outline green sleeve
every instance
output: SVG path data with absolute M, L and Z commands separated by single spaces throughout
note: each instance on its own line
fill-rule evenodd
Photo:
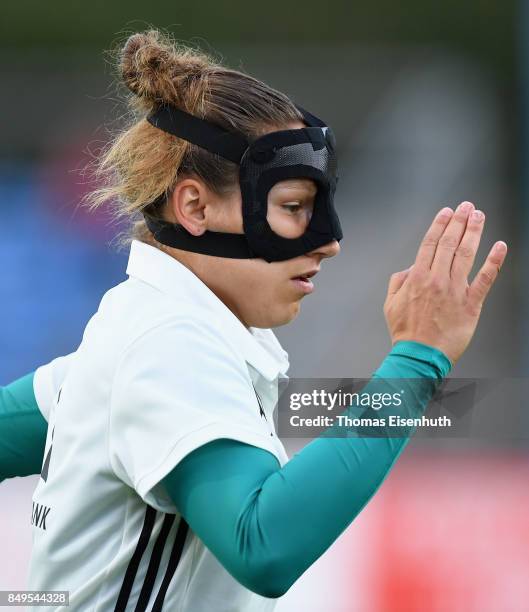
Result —
M 40 473 L 42 464 L 47 432 L 47 423 L 40 411 L 35 398 L 33 387 L 33 372 L 4 387 L 0 387 L 0 481 L 17 476 L 25 476 Z
M 309 566 L 322 555 L 355 518 L 380 486 L 408 441 L 409 437 L 319 437 L 308 444 L 282 467 L 272 454 L 262 449 L 233 440 L 219 439 L 198 448 L 183 459 L 163 481 L 168 493 L 191 528 L 231 574 L 248 589 L 267 597 L 278 597 L 285 593 Z M 396 344 L 363 391 L 374 385 L 380 390 L 381 381 L 392 378 L 405 379 L 421 379 L 421 385 L 408 384 L 408 400 L 413 411 L 423 411 L 442 379 L 450 370 L 450 362 L 440 351 L 419 343 L 403 342 Z M 399 379 L 399 388 L 406 383 Z

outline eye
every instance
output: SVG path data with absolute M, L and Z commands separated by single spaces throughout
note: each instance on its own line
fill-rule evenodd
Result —
M 298 202 L 292 202 L 290 203 L 286 203 L 281 205 L 281 208 L 287 212 L 291 214 L 295 214 L 300 211 L 302 210 L 302 205 Z

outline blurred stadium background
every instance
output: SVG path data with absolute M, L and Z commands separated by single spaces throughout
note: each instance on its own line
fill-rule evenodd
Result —
M 390 348 L 382 311 L 388 276 L 411 264 L 420 238 L 438 208 L 468 199 L 484 210 L 488 218 L 480 260 L 495 239 L 504 239 L 511 249 L 503 273 L 487 304 L 476 336 L 453 377 L 525 377 L 529 366 L 529 330 L 525 316 L 529 288 L 524 267 L 529 251 L 527 115 L 529 40 L 527 2 L 484 0 L 394 3 L 387 0 L 355 4 L 339 0 L 249 4 L 241 1 L 188 3 L 80 2 L 27 0 L 2 4 L 0 30 L 2 136 L 0 140 L 0 263 L 2 272 L 0 384 L 4 384 L 58 355 L 74 351 L 104 291 L 124 278 L 125 256 L 109 244 L 117 230 L 104 216 L 92 217 L 77 206 L 88 185 L 80 170 L 109 134 L 106 125 L 116 126 L 122 109 L 112 82 L 112 69 L 102 52 L 124 34 L 152 25 L 168 29 L 180 38 L 219 52 L 226 62 L 263 78 L 327 120 L 338 135 L 341 171 L 337 202 L 345 232 L 341 256 L 325 266 L 297 321 L 276 331 L 291 357 L 291 377 L 369 377 Z M 414 442 L 374 500 L 325 556 L 317 562 L 279 603 L 278 611 L 323 610 L 373 612 L 526 610 L 529 593 L 527 494 L 529 417 L 526 429 L 510 444 Z M 0 589 L 24 588 L 30 551 L 30 508 L 34 477 L 0 484 Z M 304 441 L 286 441 L 290 454 Z

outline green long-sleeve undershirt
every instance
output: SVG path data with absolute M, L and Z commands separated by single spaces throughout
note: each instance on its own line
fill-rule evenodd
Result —
M 249 589 L 267 597 L 277 597 L 285 593 L 303 572 L 327 549 L 355 518 L 380 486 L 408 441 L 408 437 L 366 437 L 344 438 L 322 436 L 311 442 L 282 467 L 272 454 L 260 448 L 227 439 L 216 440 L 197 449 L 184 458 L 163 481 L 171 498 L 192 529 L 232 575 Z M 33 373 L 0 390 L 0 479 L 40 473 L 44 453 L 47 425 L 37 405 L 33 390 Z M 422 412 L 442 379 L 450 369 L 450 363 L 444 354 L 428 346 L 412 342 L 399 342 L 395 346 L 362 392 L 393 390 L 391 379 L 399 379 L 399 389 L 407 391 L 406 413 L 416 416 Z M 420 379 L 420 384 L 414 384 L 412 379 Z
M 168 493 L 191 528 L 231 574 L 241 583 L 251 590 L 267 597 L 278 597 L 285 593 L 307 568 L 324 553 L 360 512 L 384 480 L 408 441 L 409 437 L 359 437 L 353 438 L 321 437 L 312 441 L 282 467 L 275 456 L 265 450 L 232 440 L 222 439 L 206 444 L 185 457 L 163 481 Z M 362 392 L 396 390 L 389 379 L 399 379 L 397 388 L 404 390 L 407 397 L 406 415 L 419 416 L 451 366 L 444 354 L 428 346 L 412 342 L 398 342 Z
M 20 476 L 25 476 L 40 473 L 45 446 L 48 425 L 38 408 L 33 389 L 33 372 L 4 387 L 0 387 L 0 482 L 5 479 Z

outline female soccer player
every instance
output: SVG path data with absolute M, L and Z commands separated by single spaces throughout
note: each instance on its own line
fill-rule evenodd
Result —
M 342 232 L 333 204 L 337 167 L 332 133 L 321 121 L 257 79 L 218 65 L 200 53 L 180 48 L 153 31 L 132 36 L 121 51 L 120 71 L 137 115 L 108 147 L 98 168 L 107 184 L 90 198 L 93 208 L 109 201 L 134 224 L 127 280 L 106 293 L 75 354 L 58 359 L 2 390 L 1 478 L 41 472 L 33 498 L 32 519 L 34 541 L 29 584 L 31 590 L 65 590 L 70 592 L 70 609 L 78 611 L 142 610 L 239 611 L 273 610 L 275 602 L 342 533 L 377 490 L 409 438 L 319 436 L 289 460 L 275 431 L 272 414 L 277 398 L 277 380 L 288 369 L 288 358 L 270 328 L 293 321 L 324 259 L 337 255 Z M 365 390 L 380 388 L 398 377 L 406 388 L 406 412 L 422 412 L 442 379 L 465 350 L 475 330 L 485 298 L 506 256 L 506 244 L 496 242 L 471 285 L 467 282 L 483 229 L 484 215 L 469 202 L 439 211 L 422 241 L 412 268 L 392 275 L 384 308 L 393 346 Z

